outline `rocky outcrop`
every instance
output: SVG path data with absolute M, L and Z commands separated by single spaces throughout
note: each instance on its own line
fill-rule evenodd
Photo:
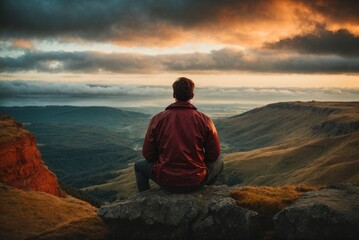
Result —
M 267 107 L 275 109 L 290 110 L 294 110 L 302 112 L 305 111 L 309 111 L 315 114 L 324 115 L 328 115 L 338 110 L 334 107 L 329 105 L 327 106 L 322 106 L 320 102 L 314 102 L 316 101 L 308 102 L 302 102 L 298 101 L 296 102 L 284 102 L 274 103 L 267 105 Z
M 113 239 L 219 239 L 255 239 L 260 233 L 257 213 L 237 206 L 234 200 L 230 196 L 230 192 L 228 186 L 211 186 L 192 193 L 184 194 L 174 194 L 161 189 L 152 189 L 137 195 L 125 201 L 118 201 L 100 208 L 97 214 L 102 217 L 109 227 Z
M 21 124 L 17 123 L 11 118 L 0 115 L 0 181 L 14 187 L 26 190 L 32 190 L 46 192 L 58 196 L 63 196 L 65 195 L 59 186 L 56 175 L 50 171 L 41 159 L 41 155 L 36 145 L 35 137 L 30 133 L 22 128 Z
M 313 126 L 313 134 L 324 134 L 331 137 L 335 136 L 339 136 L 359 131 L 359 121 L 354 121 L 343 122 L 339 122 L 336 120 L 327 120 L 329 121 L 324 121 L 317 125 Z
M 279 212 L 274 218 L 275 233 L 278 239 L 354 239 L 359 239 L 359 186 L 345 185 L 337 185 L 329 188 L 307 193 L 298 199 L 295 203 Z

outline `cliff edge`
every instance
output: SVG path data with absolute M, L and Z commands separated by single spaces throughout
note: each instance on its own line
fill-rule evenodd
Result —
M 0 115 L 0 181 L 8 185 L 25 190 L 32 190 L 45 192 L 57 196 L 64 196 L 65 194 L 60 187 L 55 174 L 48 169 L 41 158 L 41 155 L 37 147 L 35 137 L 30 133 L 22 128 L 22 124 L 15 122 L 12 118 Z
M 100 240 L 107 239 L 107 228 L 99 217 L 96 216 L 97 209 L 88 203 L 72 197 L 66 194 L 60 187 L 55 174 L 48 169 L 41 158 L 41 155 L 37 147 L 35 138 L 31 133 L 23 129 L 21 124 L 16 122 L 12 118 L 4 116 L 0 114 L 0 229 L 0 239 L 18 240 L 23 239 L 87 239 Z

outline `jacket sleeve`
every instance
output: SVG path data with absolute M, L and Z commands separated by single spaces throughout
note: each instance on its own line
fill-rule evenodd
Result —
M 204 146 L 205 154 L 205 162 L 213 162 L 217 160 L 220 154 L 220 144 L 218 134 L 214 124 L 210 118 L 208 121 L 208 129 L 209 129 L 205 142 Z
M 146 133 L 142 149 L 142 154 L 145 159 L 146 160 L 152 162 L 157 161 L 158 157 L 158 146 L 156 140 L 154 129 L 155 118 L 154 116 L 151 120 Z

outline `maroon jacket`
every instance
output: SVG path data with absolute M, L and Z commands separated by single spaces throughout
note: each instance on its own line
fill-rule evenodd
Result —
M 158 184 L 165 187 L 199 186 L 205 178 L 207 173 L 205 162 L 212 162 L 217 160 L 220 154 L 220 146 L 217 131 L 211 119 L 204 114 L 198 111 L 191 103 L 182 101 L 177 101 L 166 108 L 166 110 L 156 115 L 152 118 L 147 131 L 144 142 L 142 152 L 145 159 L 154 163 L 153 171 Z

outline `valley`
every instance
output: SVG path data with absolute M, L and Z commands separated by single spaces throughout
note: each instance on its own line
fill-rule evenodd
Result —
M 114 108 L 98 107 L 50 106 L 48 107 L 14 107 L 12 108 L 0 107 L 0 113 L 11 116 L 23 124 L 26 129 L 33 133 L 37 141 L 37 145 L 46 164 L 58 177 L 61 182 L 72 187 L 81 188 L 104 183 L 118 176 L 118 170 L 125 168 L 130 164 L 141 157 L 140 151 L 134 148 L 142 143 L 143 134 L 144 133 L 151 115 L 128 111 L 121 110 Z M 111 192 L 95 191 L 89 193 L 102 199 L 105 194 L 107 200 L 113 200 L 117 197 Z
M 271 104 L 251 110 L 235 116 L 215 118 L 215 123 L 220 137 L 222 148 L 222 157 L 225 163 L 224 173 L 218 182 L 232 186 L 236 185 L 279 186 L 291 184 L 303 184 L 312 186 L 342 183 L 359 183 L 359 118 L 359 102 L 311 102 L 288 102 Z M 53 107 L 1 107 L 0 112 L 14 117 L 36 136 L 39 149 L 45 162 L 56 174 L 60 181 L 72 187 L 81 189 L 94 196 L 106 201 L 112 201 L 116 199 L 125 199 L 137 192 L 133 170 L 133 162 L 141 157 L 141 147 L 145 131 L 151 115 L 111 108 L 89 107 L 51 106 Z

